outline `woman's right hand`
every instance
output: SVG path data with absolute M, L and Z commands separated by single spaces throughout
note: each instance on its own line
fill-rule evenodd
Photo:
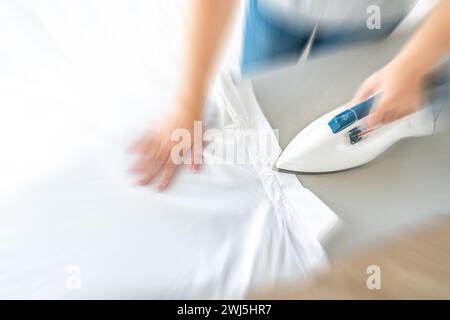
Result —
M 380 101 L 375 104 L 365 122 L 368 128 L 372 128 L 382 123 L 388 123 L 415 112 L 423 104 L 424 84 L 425 74 L 421 72 L 417 72 L 404 67 L 399 61 L 393 60 L 392 62 L 371 76 L 363 83 L 350 104 L 352 105 L 356 104 L 378 92 L 382 92 Z

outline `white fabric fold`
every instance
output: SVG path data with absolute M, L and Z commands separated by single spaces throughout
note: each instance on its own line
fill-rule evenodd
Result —
M 271 143 L 272 151 L 268 154 L 260 154 L 256 145 L 249 145 L 251 156 L 259 158 L 253 162 L 263 163 L 259 168 L 258 173 L 266 188 L 268 195 L 274 203 L 285 203 L 287 200 L 289 203 L 301 217 L 308 231 L 315 237 L 324 241 L 328 234 L 340 223 L 340 219 L 319 199 L 307 189 L 302 186 L 300 182 L 294 175 L 274 172 L 272 169 L 277 157 L 282 151 L 278 143 Z M 240 81 L 238 89 L 234 84 L 233 76 L 229 75 L 222 78 L 222 86 L 225 99 L 224 105 L 235 123 L 239 124 L 243 128 L 261 130 L 268 133 L 272 133 L 271 141 L 278 141 L 275 132 L 266 119 L 259 106 L 250 81 Z M 267 157 L 263 162 L 262 157 Z

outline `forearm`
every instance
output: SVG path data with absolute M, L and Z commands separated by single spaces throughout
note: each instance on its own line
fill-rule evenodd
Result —
M 411 70 L 413 73 L 422 75 L 430 71 L 439 60 L 443 58 L 446 54 L 450 53 L 450 0 L 441 0 L 433 10 L 425 22 L 412 38 L 399 55 L 393 62 L 407 70 Z
M 231 21 L 238 1 L 236 0 L 190 0 L 190 7 L 186 45 L 185 64 L 181 78 L 180 98 L 188 101 L 183 102 L 193 108 L 202 108 L 203 100 L 208 88 L 208 84 L 217 59 L 218 53 L 224 38 L 226 34 L 227 28 Z

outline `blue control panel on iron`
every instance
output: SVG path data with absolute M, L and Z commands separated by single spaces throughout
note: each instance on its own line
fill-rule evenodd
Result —
M 373 105 L 377 95 L 374 95 L 360 103 L 342 112 L 330 120 L 328 124 L 334 134 L 335 134 L 359 120 L 363 118 L 369 114 L 370 110 Z

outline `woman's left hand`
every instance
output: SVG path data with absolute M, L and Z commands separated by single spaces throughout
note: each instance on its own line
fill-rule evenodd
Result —
M 378 92 L 382 93 L 380 100 L 372 108 L 371 112 L 365 121 L 368 128 L 372 128 L 381 123 L 388 123 L 412 113 L 418 110 L 421 106 L 423 102 L 424 89 L 423 86 L 425 75 L 419 72 L 414 71 L 409 67 L 400 65 L 395 60 L 375 73 L 362 84 L 352 101 L 351 106 L 358 103 Z

